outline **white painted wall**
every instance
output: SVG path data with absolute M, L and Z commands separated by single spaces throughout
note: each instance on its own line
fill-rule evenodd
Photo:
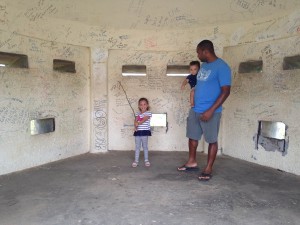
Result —
M 195 50 L 173 52 L 151 51 L 135 51 L 111 50 L 109 53 L 108 70 L 109 76 L 108 83 L 109 105 L 109 149 L 114 150 L 127 150 L 134 149 L 133 127 L 134 115 L 128 101 L 128 99 L 134 111 L 138 112 L 138 99 L 145 96 L 149 101 L 152 113 L 167 113 L 168 130 L 164 127 L 155 127 L 152 132 L 153 136 L 149 140 L 149 149 L 154 150 L 179 151 L 187 149 L 187 140 L 185 136 L 186 126 L 186 118 L 190 107 L 189 98 L 190 87 L 187 85 L 184 91 L 181 90 L 181 85 L 185 77 L 170 77 L 166 76 L 167 65 L 170 64 L 188 65 L 189 62 L 197 59 L 194 54 Z M 147 76 L 143 77 L 130 77 L 122 76 L 122 65 L 136 65 L 146 65 L 147 69 Z M 201 145 L 198 150 L 201 151 Z
M 1 51 L 12 52 L 23 54 L 27 54 L 29 59 L 29 69 L 8 68 L 0 67 L 0 174 L 8 173 L 32 167 L 53 161 L 88 152 L 90 148 L 89 143 L 90 130 L 89 115 L 89 107 L 90 103 L 89 98 L 90 87 L 89 82 L 89 50 L 85 47 L 80 47 L 35 39 L 4 32 L 0 32 L 0 36 L 5 40 L 10 40 L 9 43 L 1 47 Z M 55 132 L 31 136 L 30 133 L 30 120 L 50 117 L 55 117 Z M 59 73 L 52 70 L 52 63 L 53 59 L 60 59 L 76 61 L 76 73 Z
M 21 6 L 15 1 L 1 0 L 0 5 L 0 51 L 4 51 L 28 54 L 30 66 L 28 70 L 0 69 L 0 106 L 3 119 L 0 125 L 0 175 L 90 151 L 99 152 L 110 150 L 133 150 L 132 123 L 131 110 L 118 83 L 120 80 L 125 89 L 135 110 L 137 110 L 137 99 L 143 95 L 149 98 L 152 112 L 168 112 L 169 130 L 158 128 L 153 131 L 153 135 L 150 139 L 150 148 L 154 150 L 188 150 L 185 135 L 185 120 L 188 108 L 188 88 L 182 93 L 179 88 L 182 78 L 165 78 L 165 70 L 168 63 L 184 63 L 196 59 L 195 46 L 203 39 L 213 40 L 218 55 L 222 57 L 224 47 L 247 45 L 251 55 L 255 56 L 259 53 L 251 53 L 249 45 L 253 47 L 275 42 L 280 51 L 288 53 L 284 49 L 286 43 L 279 39 L 288 40 L 294 36 L 299 36 L 300 24 L 300 11 L 296 1 L 291 2 L 296 6 L 292 12 L 290 3 L 287 11 L 283 10 L 287 1 L 270 6 L 281 11 L 261 18 L 261 9 L 267 7 L 253 4 L 248 8 L 243 8 L 238 1 L 232 1 L 230 5 L 235 16 L 240 13 L 255 18 L 251 21 L 232 20 L 230 24 L 206 25 L 195 28 L 185 29 L 185 25 L 190 26 L 189 20 L 175 21 L 176 16 L 188 18 L 189 13 L 171 9 L 174 14 L 164 16 L 170 22 L 165 26 L 155 22 L 140 23 L 147 20 L 149 14 L 139 13 L 146 9 L 137 1 L 130 1 L 132 5 L 131 12 L 140 19 L 129 27 L 133 28 L 112 29 L 108 26 L 86 23 L 79 20 L 82 16 L 77 14 L 69 15 L 74 11 L 82 9 L 72 2 L 68 2 L 70 12 L 62 13 L 66 5 L 61 1 L 32 1 Z M 248 160 L 254 154 L 268 154 L 263 151 L 253 152 L 253 146 L 248 135 L 252 138 L 254 125 L 247 130 L 246 135 L 236 145 L 232 145 L 232 135 L 240 135 L 239 128 L 231 130 L 228 123 L 233 121 L 232 112 L 226 104 L 224 112 L 220 146 L 226 154 Z M 279 162 L 281 169 L 294 173 L 299 174 L 296 160 L 300 157 L 296 154 L 297 142 L 289 146 L 290 151 L 284 159 L 276 153 L 270 162 L 265 155 L 255 162 L 277 168 Z M 56 133 L 34 136 L 29 135 L 29 119 L 51 115 L 56 116 L 57 128 Z M 123 63 L 142 63 L 148 66 L 148 76 L 144 78 L 126 78 L 121 76 L 121 67 Z M 77 74 L 61 74 L 52 71 L 52 61 L 54 57 L 77 61 Z M 233 109 L 239 109 L 237 103 L 244 111 L 246 103 L 239 99 L 235 90 L 230 97 L 228 104 L 233 104 Z M 238 49 L 235 55 L 223 55 L 234 66 L 245 56 Z M 292 99 L 299 95 L 299 88 L 289 92 L 283 91 L 286 99 Z M 286 112 L 288 116 L 295 117 L 299 107 L 296 103 L 293 108 Z M 280 84 L 282 77 L 273 75 L 268 71 L 271 82 Z M 283 117 L 283 109 L 274 103 L 274 110 L 279 113 L 278 119 Z M 252 84 L 251 80 L 238 82 L 233 84 L 245 85 L 248 90 Z M 256 122 L 257 118 L 248 110 L 245 117 Z M 292 75 L 289 85 L 298 82 L 297 75 Z M 267 88 L 265 95 L 273 94 L 273 89 Z M 259 84 L 259 89 L 265 89 L 266 82 Z M 247 153 L 238 150 L 242 145 Z M 62 16 L 70 16 L 73 20 L 68 20 Z M 256 98 L 257 104 L 261 102 L 261 98 Z M 271 104 L 272 100 L 268 98 L 266 103 Z M 183 29 L 174 29 L 178 25 Z M 245 126 L 242 120 L 240 126 Z M 169 31 L 167 26 L 172 27 Z
M 108 149 L 108 91 L 107 84 L 108 82 L 107 65 L 108 52 L 109 51 L 97 48 L 92 48 L 91 51 L 91 87 L 90 95 L 91 99 L 91 127 L 90 144 L 91 146 L 90 151 L 93 153 L 106 152 Z
M 224 153 L 228 155 L 252 162 L 297 174 L 300 174 L 300 164 L 298 163 L 300 156 L 300 124 L 299 120 L 300 112 L 300 70 L 282 70 L 283 57 L 300 54 L 300 35 L 294 37 L 261 43 L 249 44 L 238 46 L 225 48 L 224 57 L 232 67 L 234 76 L 232 89 L 232 93 L 225 105 L 226 111 L 224 118 L 223 137 L 224 135 Z M 288 125 L 287 135 L 289 140 L 289 146 L 287 150 L 287 154 L 283 156 L 281 152 L 277 151 L 267 151 L 260 146 L 258 150 L 255 150 L 255 144 L 252 138 L 258 129 L 258 120 L 275 121 L 281 121 Z M 263 59 L 263 73 L 238 74 L 238 69 L 239 63 L 248 60 L 258 60 Z

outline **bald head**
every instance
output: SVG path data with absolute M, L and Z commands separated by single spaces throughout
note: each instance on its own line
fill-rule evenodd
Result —
M 202 40 L 197 46 L 197 50 L 198 58 L 203 62 L 212 62 L 217 59 L 217 56 L 215 54 L 214 47 L 213 43 L 209 40 Z
M 213 54 L 215 54 L 214 50 L 214 46 L 212 42 L 209 40 L 204 40 L 202 41 L 198 44 L 197 49 L 199 49 L 199 47 L 202 51 L 205 50 L 206 50 Z

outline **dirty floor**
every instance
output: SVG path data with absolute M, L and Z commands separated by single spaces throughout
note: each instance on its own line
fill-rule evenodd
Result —
M 295 175 L 224 156 L 218 156 L 215 166 L 212 179 L 208 182 L 198 182 L 197 177 L 198 172 L 179 172 L 175 169 L 184 163 L 187 158 L 187 152 L 150 152 L 151 167 L 147 168 L 142 164 L 135 168 L 131 168 L 131 163 L 134 155 L 134 151 L 112 151 L 102 154 L 86 154 L 27 170 L 7 175 L 0 176 L 0 225 L 30 225 L 34 224 L 57 225 L 68 225 L 99 224 L 108 225 L 147 224 L 222 225 L 233 225 L 237 224 L 246 225 L 254 224 L 259 225 L 300 225 L 300 177 Z M 204 166 L 206 155 L 198 154 L 198 160 L 200 168 Z

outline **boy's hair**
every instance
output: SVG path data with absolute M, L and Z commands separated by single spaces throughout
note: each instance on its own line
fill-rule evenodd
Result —
M 147 104 L 148 105 L 147 110 L 149 110 L 150 109 L 149 104 L 149 102 L 147 98 L 142 97 L 142 98 L 139 99 L 138 104 L 139 105 L 141 101 L 145 101 Z M 140 110 L 140 109 L 139 108 L 139 110 Z
M 198 66 L 199 69 L 200 67 L 200 62 L 198 61 L 191 61 L 189 65 L 189 66 L 193 66 L 194 65 Z
M 202 41 L 197 45 L 197 49 L 206 50 L 207 50 L 211 53 L 214 53 L 214 47 L 213 43 L 209 40 L 204 40 Z

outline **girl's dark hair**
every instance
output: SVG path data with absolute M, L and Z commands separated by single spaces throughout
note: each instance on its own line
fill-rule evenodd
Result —
M 194 65 L 198 66 L 199 69 L 200 67 L 200 62 L 198 61 L 191 61 L 189 65 L 189 66 L 193 66 Z
M 145 101 L 147 104 L 148 105 L 147 110 L 149 110 L 150 109 L 149 104 L 149 102 L 147 98 L 142 97 L 142 98 L 139 99 L 138 104 L 139 105 L 141 101 Z M 140 110 L 140 109 L 139 108 L 139 110 Z

